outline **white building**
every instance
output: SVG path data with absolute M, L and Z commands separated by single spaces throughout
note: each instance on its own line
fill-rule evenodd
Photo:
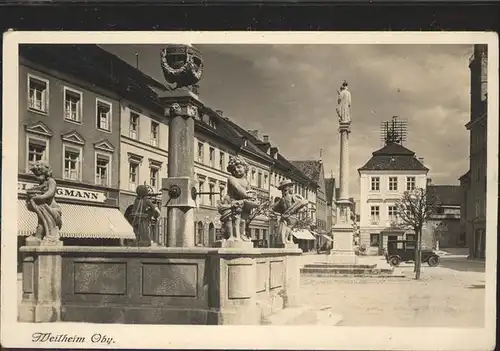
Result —
M 389 238 L 380 232 L 388 228 L 395 219 L 396 213 L 395 203 L 402 196 L 405 191 L 417 188 L 426 188 L 428 169 L 423 163 L 423 159 L 417 159 L 414 152 L 395 142 L 389 142 L 382 148 L 374 152 L 370 160 L 358 170 L 360 178 L 360 198 L 359 202 L 360 226 L 360 244 L 365 246 L 368 254 L 377 254 L 379 247 L 386 247 L 388 239 L 412 239 L 413 233 L 407 232 L 405 238 L 399 237 Z

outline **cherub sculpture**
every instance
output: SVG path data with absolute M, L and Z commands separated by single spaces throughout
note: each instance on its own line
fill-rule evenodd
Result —
M 293 194 L 292 190 L 294 183 L 289 180 L 283 180 L 277 188 L 282 191 L 282 197 L 275 200 L 275 202 L 272 207 L 272 210 L 276 213 L 280 214 L 278 225 L 278 232 L 281 238 L 282 244 L 292 243 L 292 229 L 297 220 L 294 216 L 305 209 L 308 204 L 308 201 L 298 194 Z
M 134 201 L 131 217 L 132 217 L 132 224 L 136 237 L 136 242 L 138 246 L 150 246 L 155 245 L 152 240 L 151 235 L 151 230 L 150 225 L 153 220 L 161 215 L 161 213 L 157 206 L 150 200 L 150 190 L 147 185 L 139 185 L 136 189 L 136 197 Z
M 258 207 L 260 204 L 256 196 L 256 192 L 252 189 L 247 177 L 249 168 L 247 164 L 242 158 L 236 156 L 230 158 L 227 168 L 227 171 L 232 175 L 228 177 L 228 187 L 227 194 L 221 201 L 217 210 L 221 215 L 220 220 L 223 226 L 226 240 L 231 241 L 249 241 L 250 239 L 245 233 L 241 233 L 241 220 L 247 220 L 252 210 Z
M 31 165 L 30 170 L 37 179 L 38 185 L 27 190 L 27 209 L 37 215 L 38 219 L 38 223 L 34 237 L 39 240 L 45 239 L 59 241 L 59 231 L 62 227 L 62 210 L 55 200 L 57 186 L 56 182 L 52 177 L 52 171 L 50 165 L 43 161 L 39 161 Z

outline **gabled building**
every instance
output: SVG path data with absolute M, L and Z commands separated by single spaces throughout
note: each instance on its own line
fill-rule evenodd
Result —
M 305 161 L 292 160 L 291 163 L 312 181 L 318 185 L 315 202 L 316 212 L 315 230 L 319 233 L 322 234 L 326 233 L 327 221 L 327 202 L 325 181 L 323 164 L 322 160 L 303 160 Z
M 323 235 L 327 234 L 327 201 L 325 181 L 324 172 L 324 168 L 322 160 L 293 160 L 291 163 L 318 186 L 315 200 L 316 216 L 313 228 L 316 235 L 316 241 L 313 243 L 315 247 L 321 247 L 327 239 Z
M 430 181 L 427 187 L 427 191 L 430 196 L 436 200 L 436 209 L 430 218 L 428 222 L 433 231 L 433 240 L 439 242 L 439 248 L 447 248 L 464 247 L 466 243 L 466 238 L 465 233 L 461 231 L 461 223 L 460 218 L 462 197 L 460 185 L 433 185 Z
M 372 157 L 358 170 L 360 178 L 360 199 L 359 203 L 360 227 L 360 245 L 364 245 L 368 254 L 380 254 L 387 245 L 388 240 L 415 239 L 415 234 L 408 230 L 405 234 L 394 232 L 386 231 L 396 219 L 396 201 L 401 198 L 405 191 L 417 188 L 426 188 L 428 168 L 423 163 L 423 159 L 418 159 L 413 152 L 397 142 L 387 141 L 383 148 L 372 153 Z

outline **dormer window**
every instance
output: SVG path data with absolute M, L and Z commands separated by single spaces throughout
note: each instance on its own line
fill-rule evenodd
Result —
M 209 126 L 214 129 L 216 129 L 216 124 L 213 118 L 211 117 L 209 117 L 208 122 Z

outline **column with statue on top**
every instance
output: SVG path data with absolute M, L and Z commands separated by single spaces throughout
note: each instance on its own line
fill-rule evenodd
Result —
M 354 229 L 351 217 L 351 212 L 352 204 L 349 195 L 349 135 L 351 132 L 351 94 L 349 90 L 347 81 L 343 81 L 338 92 L 338 104 L 336 110 L 339 118 L 340 150 L 339 178 L 339 198 L 337 201 L 337 222 L 333 228 L 333 248 L 328 261 L 334 264 L 356 264 L 356 256 L 354 252 L 354 245 L 353 241 Z

